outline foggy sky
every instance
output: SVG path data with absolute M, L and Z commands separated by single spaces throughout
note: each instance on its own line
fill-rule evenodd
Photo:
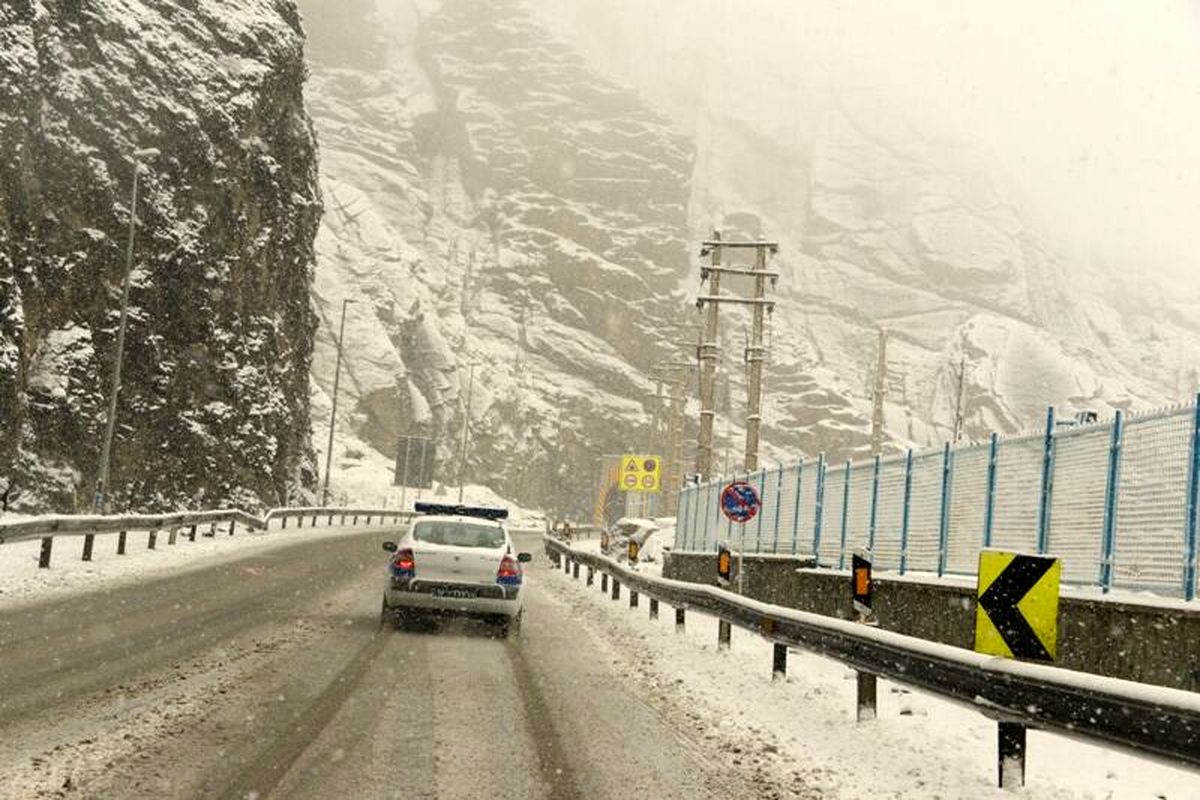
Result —
M 605 69 L 649 94 L 687 127 L 687 107 L 740 104 L 751 123 L 779 139 L 802 119 L 807 95 L 867 86 L 896 104 L 925 133 L 976 143 L 994 159 L 996 180 L 1057 248 L 1078 261 L 1097 257 L 1126 272 L 1148 271 L 1200 292 L 1200 276 L 1192 266 L 1200 241 L 1200 2 L 1133 2 L 1122 0 L 983 2 L 923 2 L 750 0 L 528 0 Z

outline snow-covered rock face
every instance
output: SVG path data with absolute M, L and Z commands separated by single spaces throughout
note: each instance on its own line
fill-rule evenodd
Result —
M 341 300 L 349 298 L 339 422 L 391 457 L 400 434 L 423 431 L 439 440 L 439 478 L 453 483 L 470 363 L 477 363 L 470 405 L 472 440 L 467 475 L 529 505 L 584 511 L 578 479 L 592 475 L 595 455 L 634 447 L 648 420 L 645 404 L 652 364 L 676 350 L 662 335 L 664 320 L 688 313 L 677 288 L 687 269 L 686 216 L 691 155 L 689 144 L 633 93 L 609 83 L 535 24 L 517 0 L 449 0 L 441 4 L 362 0 L 332 6 L 323 0 L 302 0 L 312 76 L 307 95 L 321 141 L 326 214 L 318 240 L 317 304 L 321 317 L 313 374 L 320 393 L 332 390 Z
M 131 151 L 157 147 L 142 174 L 129 321 L 111 479 L 115 506 L 148 509 L 229 502 L 275 505 L 312 482 L 308 382 L 314 322 L 310 296 L 315 231 L 320 214 L 314 139 L 303 104 L 303 36 L 292 0 L 97 0 L 84 4 L 54 0 L 14 0 L 0 5 L 0 422 L 0 482 L 12 481 L 21 495 L 17 506 L 63 511 L 90 506 L 115 347 L 130 209 Z

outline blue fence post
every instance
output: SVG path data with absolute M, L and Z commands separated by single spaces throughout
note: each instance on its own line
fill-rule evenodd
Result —
M 950 512 L 954 453 L 949 442 L 944 445 L 942 465 L 942 479 L 939 526 L 939 543 L 937 573 L 939 577 L 945 574 L 948 557 L 948 553 L 950 526 Z
M 760 471 L 758 492 L 760 500 L 760 507 L 757 515 L 758 519 L 756 528 L 755 543 L 755 552 L 759 552 L 761 548 L 762 526 L 766 511 L 767 504 L 766 481 L 766 469 L 765 467 Z
M 802 457 L 797 464 L 796 488 L 794 504 L 792 539 L 791 551 L 793 556 L 797 554 L 801 507 L 801 500 L 802 482 L 804 462 Z
M 782 508 L 781 509 L 783 476 L 784 469 L 782 464 L 778 464 L 776 475 L 777 476 L 775 493 L 776 503 L 776 509 L 773 528 L 773 540 L 772 553 L 779 553 L 779 524 Z
M 1198 490 L 1200 492 L 1200 395 L 1197 395 L 1193 419 L 1193 424 L 1186 513 L 1185 530 L 1184 596 L 1187 601 L 1194 600 L 1196 593 L 1197 561 L 1198 542 L 1197 537 Z
M 1054 464 L 1054 444 L 1055 410 L 1052 405 L 1047 411 L 1046 432 L 1045 431 L 1039 518 L 1037 536 L 1037 553 L 1042 554 L 1047 553 L 1049 541 L 1051 506 L 1053 486 Z
M 1119 490 L 1120 464 L 1123 440 L 1124 419 L 1122 410 L 1117 409 L 1111 433 L 1104 513 L 1101 560 L 1099 580 L 1103 591 L 1109 592 L 1113 585 L 1113 572 L 1115 552 L 1117 500 Z
M 910 448 L 906 454 L 905 467 L 904 496 L 901 524 L 900 558 L 899 571 L 902 576 L 906 572 L 910 514 L 912 479 L 913 453 Z
M 879 490 L 881 463 L 881 456 L 876 454 L 874 458 L 872 484 L 871 501 L 869 521 L 868 544 L 868 548 L 873 554 L 875 545 L 877 522 L 877 509 Z
M 999 441 L 999 435 L 993 431 L 990 436 L 986 483 L 983 532 L 983 549 L 991 548 L 994 520 L 994 506 L 997 476 Z
M 813 551 L 816 563 L 820 565 L 819 549 L 822 531 L 824 508 L 824 498 L 826 475 L 826 465 L 824 453 L 819 453 L 817 468 L 817 482 L 815 498 L 815 509 L 813 533 Z
M 838 565 L 838 569 L 844 569 L 847 540 L 848 518 L 848 510 L 850 494 L 850 485 L 852 469 L 852 461 L 848 459 L 845 465 L 843 487 L 843 502 L 841 512 L 841 523 L 840 546 Z

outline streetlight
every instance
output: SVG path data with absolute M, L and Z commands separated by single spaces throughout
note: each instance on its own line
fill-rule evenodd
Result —
M 322 495 L 322 506 L 327 505 L 328 499 L 332 452 L 334 437 L 340 375 L 340 366 L 343 350 L 344 332 L 347 306 L 356 301 L 351 299 L 347 298 L 343 300 L 337 345 L 337 352 L 335 364 L 335 378 L 332 395 L 332 406 L 328 444 Z
M 94 499 L 93 510 L 101 514 L 107 507 L 107 490 L 110 456 L 116 421 L 117 403 L 121 382 L 124 345 L 127 322 L 137 216 L 137 201 L 140 170 L 142 160 L 157 157 L 161 152 L 154 148 L 137 149 L 131 154 L 134 166 L 130 208 L 130 217 L 125 270 L 123 281 L 121 312 L 116 347 L 116 355 L 113 373 L 98 475 Z M 93 537 L 89 534 L 85 539 L 85 550 L 83 560 L 90 560 Z
M 469 366 L 469 380 L 462 426 L 459 459 L 459 474 L 458 505 L 462 504 L 463 500 L 465 477 L 471 407 L 471 401 L 476 363 L 472 362 Z

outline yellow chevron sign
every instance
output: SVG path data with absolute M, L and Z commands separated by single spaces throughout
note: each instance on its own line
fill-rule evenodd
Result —
M 1051 661 L 1057 658 L 1057 624 L 1061 562 L 1056 558 L 997 551 L 981 551 L 979 561 L 976 606 L 975 651 L 1010 658 Z

